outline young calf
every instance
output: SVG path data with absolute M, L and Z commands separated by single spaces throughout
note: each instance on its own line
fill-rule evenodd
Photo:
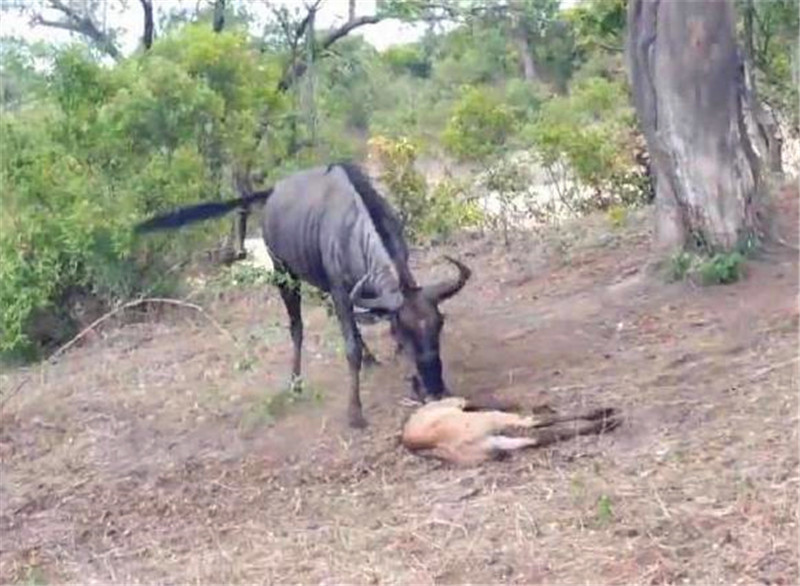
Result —
M 471 411 L 472 407 L 464 397 L 449 397 L 441 400 L 428 402 L 414 412 L 404 425 L 401 442 L 407 449 L 421 456 L 431 457 L 457 464 L 470 465 L 497 458 L 512 451 L 528 447 L 539 447 L 576 436 L 607 431 L 617 427 L 621 422 L 612 409 L 602 409 L 580 416 L 537 418 L 498 410 Z M 513 437 L 502 434 L 513 429 L 529 429 L 550 427 L 558 423 L 587 419 L 589 424 L 579 428 L 546 429 L 532 437 Z

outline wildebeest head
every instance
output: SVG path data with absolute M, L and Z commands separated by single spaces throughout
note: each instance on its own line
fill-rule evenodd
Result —
M 444 323 L 444 317 L 439 310 L 438 305 L 459 292 L 472 274 L 470 269 L 454 258 L 444 257 L 456 266 L 459 272 L 458 276 L 432 285 L 411 288 L 404 292 L 404 301 L 401 307 L 391 315 L 391 333 L 398 345 L 415 364 L 418 378 L 414 382 L 416 389 L 420 382 L 426 394 L 435 398 L 440 398 L 448 392 L 442 377 L 442 365 L 440 355 L 440 336 Z

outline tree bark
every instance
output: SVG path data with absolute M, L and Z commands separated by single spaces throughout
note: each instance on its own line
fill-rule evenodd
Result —
M 758 61 L 754 44 L 754 29 L 753 24 L 755 13 L 755 6 L 752 0 L 746 0 L 743 7 L 744 35 L 744 54 L 746 101 L 750 114 L 747 118 L 751 123 L 749 127 L 751 139 L 763 158 L 768 161 L 770 172 L 780 179 L 783 175 L 782 156 L 782 141 L 778 124 L 773 114 L 756 97 L 756 75 L 755 68 Z
M 140 0 L 143 9 L 144 17 L 143 31 L 142 40 L 145 50 L 149 50 L 152 46 L 154 35 L 154 24 L 152 0 Z
M 731 250 L 758 231 L 760 162 L 746 128 L 744 73 L 735 40 L 733 7 L 728 0 L 705 0 L 701 2 L 662 0 L 630 0 L 628 6 L 628 48 L 629 70 L 635 105 L 651 156 L 656 186 L 656 245 L 662 249 L 697 247 L 707 250 Z
M 525 31 L 521 26 L 519 30 L 514 31 L 513 35 L 523 67 L 523 72 L 525 80 L 529 82 L 535 82 L 538 78 L 530 44 Z
M 213 22 L 212 26 L 215 33 L 219 33 L 223 30 L 225 21 L 225 0 L 215 0 L 213 18 Z

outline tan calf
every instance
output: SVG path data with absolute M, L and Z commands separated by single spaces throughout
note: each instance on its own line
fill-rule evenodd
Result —
M 474 464 L 498 457 L 506 453 L 528 447 L 538 447 L 589 433 L 598 433 L 615 428 L 620 422 L 609 409 L 599 410 L 580 416 L 536 418 L 498 410 L 470 411 L 471 406 L 464 397 L 449 397 L 442 400 L 430 402 L 418 408 L 405 423 L 400 442 L 409 450 L 422 456 L 432 457 L 458 464 Z M 514 429 L 529 429 L 550 427 L 558 423 L 583 419 L 590 421 L 589 426 L 543 430 L 532 437 L 510 437 L 502 433 Z

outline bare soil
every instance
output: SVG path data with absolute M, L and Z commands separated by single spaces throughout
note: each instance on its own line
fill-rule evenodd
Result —
M 529 409 L 545 403 L 564 413 L 605 405 L 622 409 L 626 422 L 611 434 L 584 438 L 472 468 L 454 467 L 408 455 L 396 442 L 407 408 L 399 403 L 409 392 L 402 365 L 391 362 L 392 347 L 385 324 L 362 329 L 383 365 L 365 374 L 363 400 L 370 427 L 364 432 L 348 429 L 345 416 L 347 377 L 338 326 L 319 305 L 307 304 L 304 364 L 308 386 L 301 401 L 283 406 L 271 398 L 287 383 L 291 346 L 281 301 L 272 289 L 226 291 L 200 302 L 239 342 L 238 346 L 196 312 L 171 309 L 161 319 L 105 330 L 52 365 L 2 375 L 4 394 L 29 375 L 33 379 L 4 405 L 0 421 L 0 578 L 5 583 L 405 583 L 798 584 L 798 267 L 796 249 L 774 250 L 748 263 L 746 279 L 730 286 L 700 287 L 687 282 L 669 284 L 647 267 L 650 256 L 647 212 L 614 229 L 601 215 L 567 229 L 518 239 L 510 252 L 480 237 L 414 256 L 413 267 L 423 282 L 451 269 L 438 258 L 442 252 L 457 253 L 474 267 L 474 277 L 460 295 L 447 303 L 443 349 L 447 380 L 456 394 L 505 397 Z M 797 246 L 798 191 L 786 190 L 779 201 L 784 239 Z

